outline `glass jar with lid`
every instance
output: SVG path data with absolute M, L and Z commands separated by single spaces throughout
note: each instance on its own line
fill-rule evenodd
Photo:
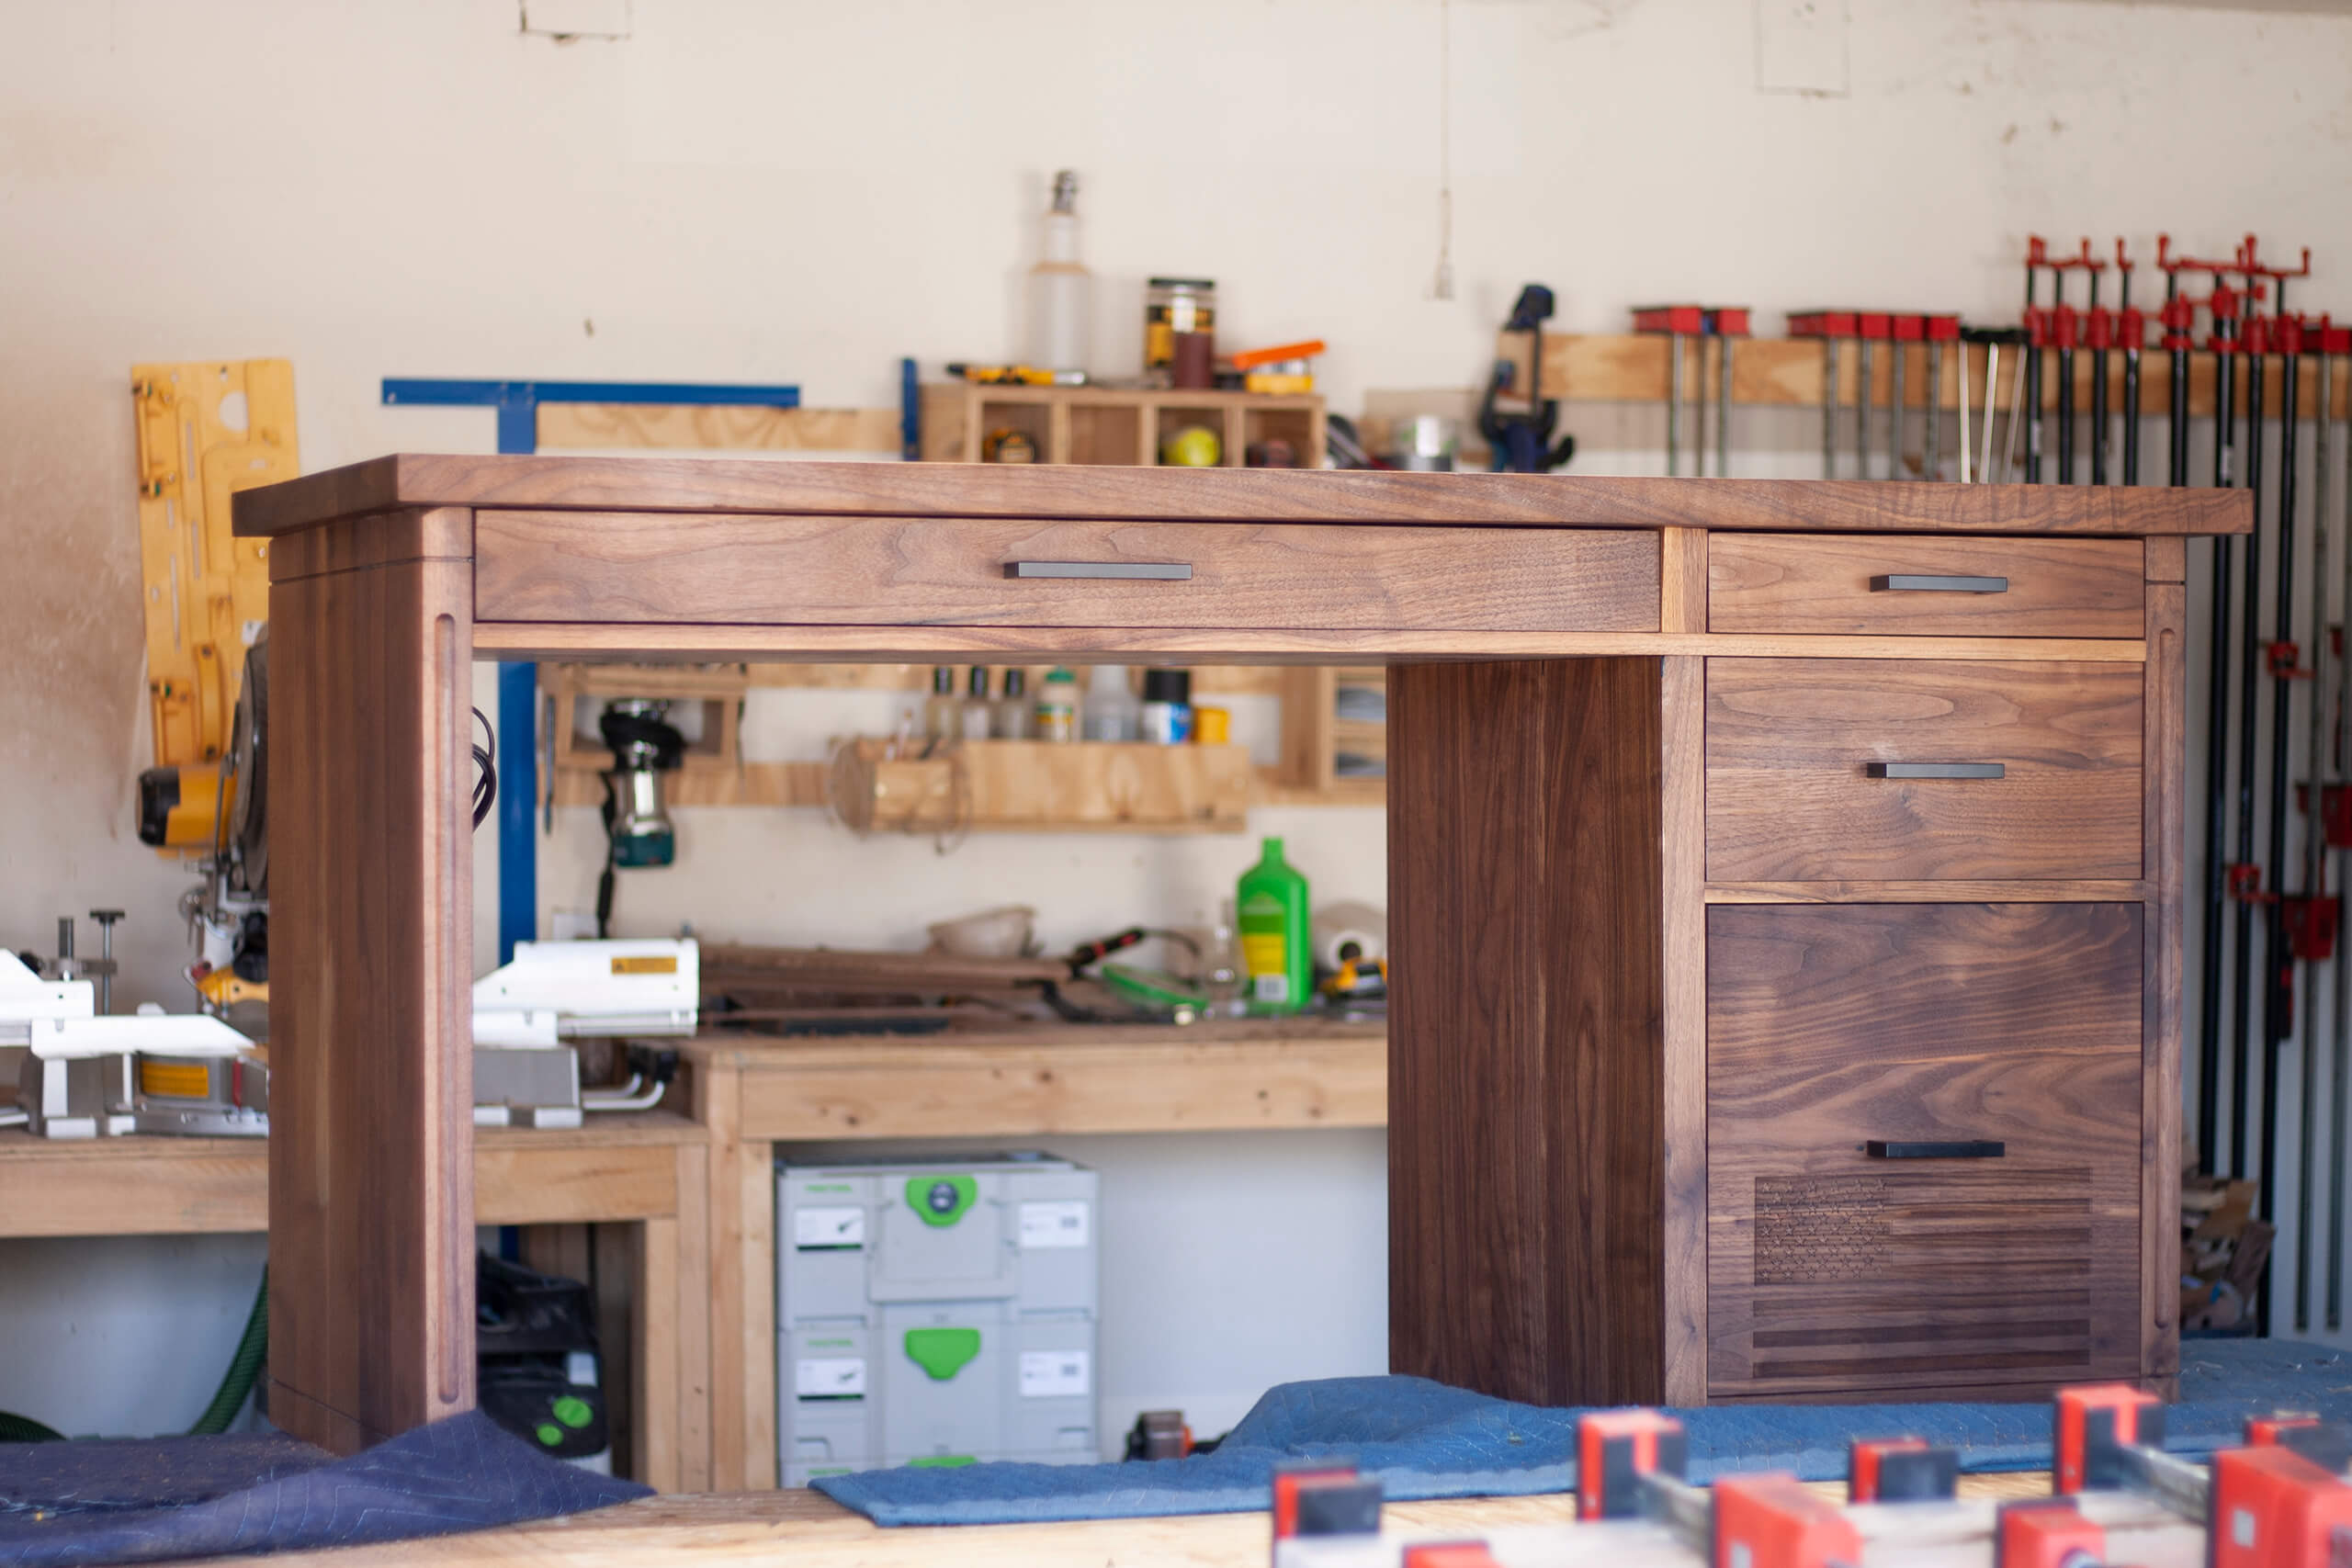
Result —
M 1148 282 L 1146 301 L 1144 369 L 1147 377 L 1162 379 L 1169 376 L 1175 357 L 1175 334 L 1182 333 L 1213 333 L 1216 310 L 1216 286 L 1213 280 L 1202 278 L 1151 277 Z

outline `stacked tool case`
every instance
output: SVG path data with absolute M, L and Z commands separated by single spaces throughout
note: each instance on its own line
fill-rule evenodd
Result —
M 955 1464 L 1002 1459 L 1082 1464 L 1099 1460 L 1094 1380 L 1098 1292 L 1095 1173 L 1038 1154 L 1013 1154 L 949 1164 L 884 1162 L 801 1166 L 779 1161 L 777 1173 L 778 1419 L 780 1483 L 798 1487 L 823 1474 L 900 1465 Z

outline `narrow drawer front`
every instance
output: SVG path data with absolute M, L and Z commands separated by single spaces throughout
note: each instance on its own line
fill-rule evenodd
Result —
M 1712 881 L 2138 878 L 2142 874 L 2143 669 L 2137 664 L 1719 659 L 1707 662 L 1705 736 L 1707 874 Z
M 2140 540 L 2076 540 L 1826 536 L 1714 533 L 1708 539 L 1708 629 L 1714 632 L 1894 636 L 1922 635 L 2139 638 L 2144 635 L 2144 547 Z
M 476 522 L 477 618 L 483 621 L 910 626 L 978 626 L 1636 631 L 1658 627 L 1659 546 L 1654 532 L 1613 530 L 756 516 L 484 511 Z
M 1709 1392 L 1811 1395 L 1836 1390 L 1942 1390 L 2138 1374 L 2143 913 L 2138 904 L 1717 906 L 1709 910 L 1707 939 Z M 1873 1157 L 1871 1145 L 1949 1148 L 1943 1156 Z

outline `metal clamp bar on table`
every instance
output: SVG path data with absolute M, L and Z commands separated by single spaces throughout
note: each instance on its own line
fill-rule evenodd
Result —
M 1191 564 L 1181 562 L 1104 562 L 1023 560 L 1005 563 L 1004 576 L 1015 580 L 1066 579 L 1169 581 L 1191 581 L 1194 575 Z

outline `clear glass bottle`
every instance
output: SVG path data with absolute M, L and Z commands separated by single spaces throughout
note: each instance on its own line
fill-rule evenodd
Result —
M 995 705 L 991 732 L 993 739 L 1021 740 L 1034 738 L 1033 710 L 1025 689 L 1025 672 L 1021 667 L 1010 667 L 1003 673 L 1001 696 Z
M 1062 170 L 1055 175 L 1051 207 L 1045 216 L 1039 258 L 1029 273 L 1029 325 L 1027 363 L 1035 367 L 1058 371 L 1085 371 L 1088 358 L 1088 327 L 1091 316 L 1091 276 L 1079 258 L 1079 221 L 1076 210 L 1077 177 L 1073 170 Z
M 984 740 L 989 738 L 992 725 L 992 705 L 989 699 L 989 670 L 985 667 L 974 666 L 969 671 L 967 692 L 960 711 L 960 736 L 965 740 Z
M 1091 668 L 1086 692 L 1084 739 L 1091 741 L 1132 742 L 1140 737 L 1141 705 L 1130 684 L 1127 667 L 1121 665 L 1095 665 Z
M 1076 679 L 1067 668 L 1053 668 L 1043 681 L 1035 709 L 1037 739 L 1061 742 L 1075 741 L 1079 737 L 1079 697 Z
M 923 732 L 926 739 L 934 741 L 957 738 L 962 732 L 962 705 L 956 693 L 954 667 L 939 666 L 933 669 L 931 694 L 924 706 Z

